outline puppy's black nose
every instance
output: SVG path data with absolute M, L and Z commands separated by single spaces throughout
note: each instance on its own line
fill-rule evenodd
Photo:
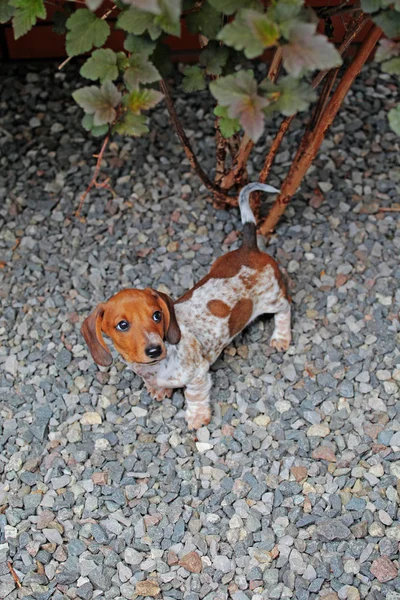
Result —
M 148 346 L 145 350 L 145 353 L 149 358 L 154 359 L 158 358 L 162 353 L 162 349 L 160 345 L 156 345 L 152 346 Z

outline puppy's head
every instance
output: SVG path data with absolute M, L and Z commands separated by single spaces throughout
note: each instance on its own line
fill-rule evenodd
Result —
M 118 293 L 106 302 L 101 304 L 87 317 L 82 326 L 81 330 L 94 360 L 98 365 L 109 366 L 112 362 L 112 356 L 104 341 L 102 332 L 110 337 L 115 347 L 127 362 L 150 364 L 158 362 L 166 356 L 165 340 L 171 344 L 179 344 L 181 333 L 176 318 L 172 300 L 165 294 L 149 289 L 142 290 L 128 289 Z

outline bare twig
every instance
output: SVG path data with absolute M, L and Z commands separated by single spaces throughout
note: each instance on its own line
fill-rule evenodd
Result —
M 400 212 L 400 206 L 398 207 L 383 207 L 379 208 L 378 212 Z
M 12 562 L 7 562 L 7 565 L 10 572 L 18 588 L 22 588 L 22 585 L 17 574 L 14 569 L 11 563 Z
M 216 134 L 216 171 L 214 180 L 216 185 L 220 185 L 225 173 L 226 147 L 226 141 L 223 137 L 220 130 L 219 125 L 219 119 L 217 118 L 215 122 Z
M 282 122 L 277 134 L 274 139 L 264 163 L 263 167 L 260 173 L 259 180 L 261 183 L 265 183 L 268 177 L 274 160 L 283 138 L 287 131 L 294 117 L 286 117 Z
M 192 148 L 180 121 L 175 108 L 169 89 L 165 81 L 161 79 L 160 86 L 161 90 L 165 97 L 167 108 L 176 132 L 181 142 L 190 164 L 200 178 L 207 189 L 211 192 L 217 203 L 221 206 L 225 206 L 226 204 L 233 205 L 237 204 L 237 198 L 230 197 L 212 182 L 201 166 Z
M 345 72 L 325 110 L 317 126 L 308 138 L 308 144 L 306 148 L 302 147 L 301 154 L 299 149 L 281 189 L 279 196 L 275 201 L 267 217 L 263 222 L 260 228 L 260 232 L 265 235 L 271 232 L 284 212 L 292 196 L 298 188 L 304 176 L 316 155 L 328 129 L 336 116 L 351 86 L 382 35 L 382 30 L 375 24 L 369 32 L 356 56 Z
M 297 113 L 290 117 L 286 117 L 282 122 L 277 134 L 271 146 L 258 180 L 263 183 L 267 180 L 273 163 L 282 141 L 285 135 Z M 339 53 L 343 55 L 358 34 L 369 20 L 369 17 L 365 15 L 360 15 L 355 21 L 353 26 L 347 33 L 345 38 L 338 49 Z M 330 71 L 328 70 L 323 70 L 314 79 L 311 84 L 314 89 L 323 81 Z
M 79 217 L 84 203 L 88 194 L 93 187 L 100 188 L 104 188 L 109 189 L 113 194 L 113 191 L 109 184 L 109 177 L 101 183 L 97 183 L 97 178 L 100 172 L 101 164 L 103 157 L 105 151 L 109 142 L 110 138 L 110 133 L 105 138 L 102 145 L 101 149 L 98 155 L 95 155 L 95 158 L 97 158 L 97 162 L 93 176 L 85 192 L 81 196 L 79 205 L 77 210 L 75 214 L 76 217 Z
M 359 1 L 350 6 L 348 0 L 345 1 L 336 6 L 331 6 L 325 7 L 319 8 L 321 9 L 316 8 L 315 11 L 317 15 L 320 19 L 325 19 L 329 17 L 342 15 L 345 14 L 358 12 L 362 10 L 360 6 Z
M 324 85 L 317 104 L 315 108 L 309 125 L 309 129 L 313 130 L 318 123 L 325 109 L 338 74 L 339 72 L 339 68 L 330 70 L 327 76 Z

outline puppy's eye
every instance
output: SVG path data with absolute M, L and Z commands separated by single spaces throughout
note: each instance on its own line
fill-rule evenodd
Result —
M 129 330 L 130 326 L 128 322 L 124 320 L 121 320 L 116 326 L 116 328 L 118 331 L 125 332 Z
M 153 320 L 157 323 L 159 323 L 161 321 L 162 317 L 162 315 L 160 311 L 155 311 L 153 315 Z

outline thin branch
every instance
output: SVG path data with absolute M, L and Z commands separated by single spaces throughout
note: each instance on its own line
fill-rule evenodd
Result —
M 325 109 L 338 74 L 339 72 L 339 68 L 335 68 L 328 73 L 321 93 L 317 104 L 315 108 L 309 125 L 309 129 L 312 130 L 316 127 Z
M 278 150 L 285 135 L 294 117 L 286 117 L 282 122 L 277 134 L 276 135 L 270 148 L 262 169 L 260 173 L 259 180 L 261 183 L 265 183 L 269 176 L 270 171 L 276 155 Z
M 259 179 L 260 182 L 265 183 L 269 176 L 271 168 L 284 136 L 289 128 L 291 123 L 297 114 L 296 112 L 293 116 L 287 117 L 283 120 L 276 136 L 271 146 L 260 174 Z M 365 24 L 369 21 L 369 17 L 363 14 L 362 13 L 355 21 L 352 29 L 348 31 L 345 38 L 338 49 L 339 52 L 342 56 L 355 38 L 363 28 Z M 328 70 L 323 70 L 314 79 L 310 85 L 315 89 L 323 81 L 330 71 Z
M 380 207 L 378 210 L 378 212 L 400 212 L 400 206 L 398 207 Z
M 226 141 L 223 137 L 220 130 L 219 125 L 219 120 L 217 117 L 215 122 L 216 134 L 216 171 L 214 180 L 215 184 L 219 186 L 225 174 L 226 147 Z
M 113 193 L 114 193 L 112 189 L 109 185 L 109 177 L 101 183 L 97 183 L 97 178 L 100 172 L 101 167 L 101 163 L 103 159 L 104 153 L 106 149 L 110 139 L 110 134 L 108 134 L 104 140 L 99 154 L 94 156 L 98 159 L 97 160 L 95 170 L 92 178 L 85 192 L 81 196 L 79 205 L 77 210 L 75 214 L 76 217 L 79 217 L 84 203 L 88 194 L 93 187 L 100 188 L 104 188 L 108 189 Z
M 354 5 L 350 6 L 348 0 L 345 1 L 336 6 L 323 7 L 319 9 L 318 8 L 314 9 L 319 19 L 325 19 L 329 17 L 342 15 L 344 14 L 358 12 L 362 10 L 358 1 Z
M 337 114 L 351 86 L 382 35 L 382 30 L 375 24 L 369 32 L 356 56 L 347 69 L 328 104 L 317 126 L 308 138 L 308 145 L 304 149 L 301 144 L 287 176 L 281 188 L 281 192 L 275 201 L 267 217 L 260 227 L 260 232 L 265 235 L 269 234 L 275 227 L 279 219 L 284 212 L 291 198 L 298 188 L 303 178 L 315 157 L 325 136 L 327 131 Z
M 14 569 L 11 563 L 12 562 L 7 562 L 7 565 L 10 572 L 18 588 L 22 588 L 22 585 L 17 574 Z
M 175 108 L 169 89 L 165 81 L 161 79 L 160 86 L 161 90 L 164 95 L 168 111 L 176 132 L 180 140 L 190 164 L 202 181 L 205 186 L 213 195 L 217 203 L 224 205 L 228 204 L 233 205 L 237 203 L 237 199 L 230 197 L 212 182 L 201 166 L 192 148 L 180 121 Z

